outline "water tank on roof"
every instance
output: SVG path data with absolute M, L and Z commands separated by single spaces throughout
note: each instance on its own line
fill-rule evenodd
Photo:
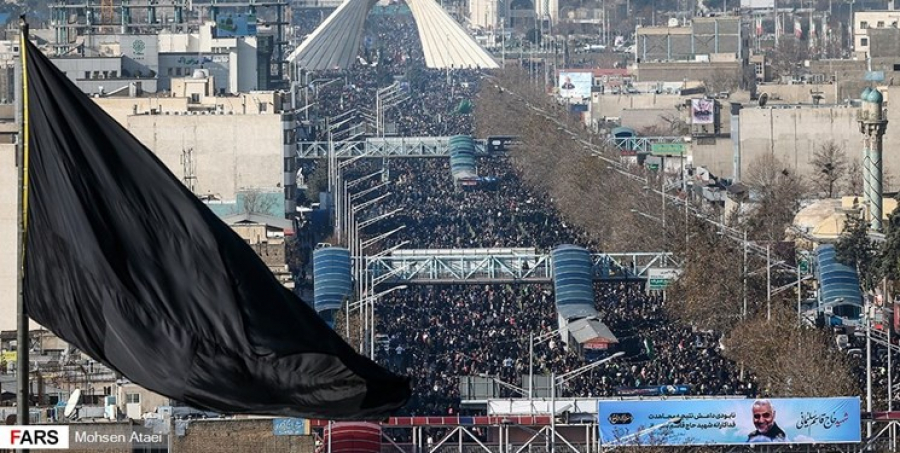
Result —
M 205 69 L 195 69 L 192 74 L 192 78 L 197 79 L 201 79 L 208 78 L 209 76 L 209 70 Z
M 350 296 L 352 291 L 351 258 L 349 250 L 341 247 L 329 247 L 317 249 L 313 253 L 314 299 L 314 309 L 332 326 L 334 314 L 337 310 L 341 309 L 346 298 Z

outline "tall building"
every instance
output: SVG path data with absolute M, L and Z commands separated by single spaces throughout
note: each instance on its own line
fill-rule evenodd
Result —
M 470 23 L 475 27 L 485 29 L 499 29 L 501 26 L 501 19 L 506 17 L 505 11 L 506 3 L 504 0 L 469 0 L 469 15 Z
M 15 145 L 3 144 L 0 147 L 0 250 L 4 251 L 0 255 L 0 331 L 7 330 L 14 330 L 16 326 L 16 300 L 17 256 L 16 252 L 17 238 L 17 169 L 14 164 L 16 152 Z
M 868 57 L 873 49 L 874 40 L 881 40 L 885 44 L 890 44 L 893 51 L 889 51 L 890 56 L 896 57 L 898 48 L 897 39 L 900 34 L 900 10 L 883 10 L 881 11 L 866 11 L 854 12 L 853 23 L 853 39 L 854 45 L 853 49 L 857 56 L 863 58 Z
M 559 0 L 535 0 L 535 11 L 536 17 L 540 20 L 549 20 L 552 25 L 558 24 L 559 14 Z

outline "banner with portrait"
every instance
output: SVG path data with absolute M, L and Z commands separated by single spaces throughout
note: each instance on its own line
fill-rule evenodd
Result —
M 691 99 L 691 120 L 692 124 L 713 124 L 715 115 L 715 104 L 713 100 L 709 99 Z
M 856 443 L 861 442 L 860 401 L 858 397 L 835 398 L 802 398 L 759 400 L 747 399 L 610 401 L 599 401 L 598 408 L 600 443 L 604 447 L 629 446 L 747 445 L 758 443 L 793 444 Z
M 591 89 L 593 82 L 593 76 L 592 72 L 574 72 L 560 71 L 559 76 L 558 85 L 560 97 L 580 99 L 590 98 L 591 94 Z

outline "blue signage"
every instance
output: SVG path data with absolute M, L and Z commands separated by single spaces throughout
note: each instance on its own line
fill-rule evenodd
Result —
M 277 436 L 300 436 L 309 434 L 308 423 L 306 419 L 298 418 L 277 418 L 273 420 L 273 434 Z
M 844 398 L 808 398 L 757 400 L 747 399 L 623 401 L 599 401 L 598 406 L 600 444 L 605 447 L 630 445 L 653 446 L 720 445 L 741 445 L 764 442 L 784 444 L 857 443 L 861 440 L 860 402 L 858 397 Z

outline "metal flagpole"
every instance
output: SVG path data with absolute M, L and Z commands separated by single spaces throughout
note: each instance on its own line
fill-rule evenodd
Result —
M 27 230 L 28 180 L 27 168 L 29 147 L 27 117 L 28 113 L 27 88 L 26 46 L 29 27 L 23 14 L 20 18 L 20 75 L 18 79 L 17 114 L 19 122 L 19 130 L 17 148 L 18 186 L 17 203 L 18 201 L 17 288 L 17 388 L 16 394 L 17 408 L 17 425 L 29 425 L 29 346 L 29 322 L 24 295 L 25 243 Z

